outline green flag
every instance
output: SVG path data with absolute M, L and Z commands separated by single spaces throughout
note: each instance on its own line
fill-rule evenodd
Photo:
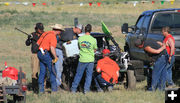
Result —
M 102 30 L 104 33 L 105 34 L 110 35 L 111 33 L 109 29 L 107 27 L 103 21 L 101 21 L 102 26 Z
M 111 33 L 109 29 L 107 27 L 103 21 L 101 21 L 102 27 L 102 32 L 103 30 L 104 34 L 109 35 L 111 35 Z M 108 42 L 110 39 L 111 38 L 107 38 Z

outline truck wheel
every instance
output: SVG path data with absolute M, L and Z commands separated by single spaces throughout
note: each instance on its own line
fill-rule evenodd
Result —
M 142 61 L 138 60 L 131 60 L 130 62 L 132 65 L 134 71 L 135 69 L 134 75 L 135 73 L 136 81 L 141 82 L 139 81 L 144 81 L 145 80 L 145 76 L 144 73 L 145 73 L 144 69 L 144 65 Z M 130 67 L 130 69 L 131 69 L 131 68 Z
M 136 88 L 136 79 L 135 75 L 134 70 L 127 70 L 127 79 L 128 83 L 127 81 L 128 85 L 127 83 L 128 89 L 132 90 Z

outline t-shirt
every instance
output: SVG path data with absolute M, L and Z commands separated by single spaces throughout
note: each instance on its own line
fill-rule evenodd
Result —
M 46 50 L 50 51 L 50 47 L 52 46 L 56 48 L 57 41 L 56 36 L 54 33 L 54 31 L 47 31 L 49 32 L 44 32 L 41 36 L 37 42 L 38 45 L 39 43 L 39 49 L 42 48 L 44 49 L 42 50 Z
M 60 34 L 61 38 L 60 40 L 64 42 L 66 42 L 77 38 L 77 33 L 76 35 L 73 31 L 73 28 L 65 28 L 65 31 L 64 31 Z
M 103 79 L 110 83 L 110 79 L 113 78 L 112 84 L 113 83 L 117 83 L 118 82 L 118 78 L 117 71 L 121 70 L 120 69 L 117 63 L 108 57 L 104 57 L 104 58 L 99 60 L 97 64 L 97 68 L 96 66 L 97 70 L 98 68 L 102 71 L 101 75 Z
M 90 35 L 84 35 L 80 37 L 79 36 L 78 42 L 80 50 L 80 56 L 79 61 L 82 62 L 86 63 L 87 62 L 94 62 L 94 50 L 97 49 L 97 43 L 95 38 L 94 38 Z
M 157 43 L 157 41 L 152 39 L 152 40 L 147 39 L 144 43 L 144 48 L 148 46 L 149 46 L 154 49 L 158 49 L 162 47 Z M 154 54 L 147 52 L 150 57 L 152 57 L 153 61 L 156 61 L 161 55 L 165 55 L 166 54 L 166 50 L 164 49 L 163 51 L 158 54 Z

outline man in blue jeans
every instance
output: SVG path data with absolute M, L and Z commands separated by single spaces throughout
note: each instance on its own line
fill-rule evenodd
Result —
M 56 77 L 57 86 L 60 86 L 61 84 L 61 77 L 63 69 L 63 56 L 62 45 L 62 41 L 60 40 L 61 36 L 60 38 L 61 31 L 60 34 L 56 36 L 57 40 L 56 50 L 56 54 L 58 58 L 58 61 L 55 63 Z M 64 31 L 64 30 L 62 27 L 63 31 Z
M 141 39 L 137 39 L 135 42 L 135 46 L 139 47 L 140 48 L 144 48 L 144 51 L 147 52 L 147 53 L 151 59 L 152 62 L 154 63 L 152 73 L 152 78 L 151 87 L 147 89 L 150 91 L 154 91 L 158 88 L 160 90 L 164 90 L 165 88 L 166 77 L 167 71 L 166 64 L 167 66 L 167 53 L 165 49 L 165 44 L 164 44 L 161 46 L 159 45 L 157 41 L 153 40 L 146 39 L 145 41 Z
M 75 93 L 79 84 L 79 82 L 80 82 L 84 72 L 86 69 L 86 76 L 84 88 L 84 93 L 88 92 L 90 91 L 90 87 L 92 79 L 92 75 L 94 66 L 94 53 L 97 48 L 97 46 L 96 39 L 91 36 L 90 33 L 92 29 L 92 26 L 89 24 L 87 24 L 85 28 L 85 35 L 84 35 L 80 37 L 79 36 L 78 42 L 80 50 L 80 54 L 79 54 L 80 56 L 78 66 L 76 72 L 76 74 L 74 80 L 72 84 L 71 91 L 73 93 Z
M 163 27 L 162 30 L 162 32 L 164 36 L 165 37 L 163 41 L 166 45 L 166 49 L 168 54 L 168 58 L 169 58 L 167 66 L 167 79 L 168 87 L 171 88 L 174 86 L 175 86 L 175 85 L 172 79 L 172 68 L 174 64 L 175 60 L 174 53 L 175 55 L 175 41 L 174 37 L 170 34 L 170 28 L 166 26 L 167 27 Z
M 56 52 L 55 50 L 57 42 L 56 35 L 60 33 L 61 32 L 63 27 L 59 24 L 54 24 L 56 25 L 52 26 L 53 30 L 52 31 L 44 32 L 41 36 L 37 42 L 37 43 L 39 46 L 38 56 L 40 63 L 40 71 L 38 83 L 39 83 L 39 89 L 40 93 L 44 93 L 45 92 L 44 89 L 44 79 L 46 72 L 46 68 L 48 68 L 50 75 L 51 88 L 53 92 L 56 92 L 57 90 L 56 76 L 55 71 L 52 67 L 53 63 L 56 63 L 58 59 L 57 55 L 56 57 Z

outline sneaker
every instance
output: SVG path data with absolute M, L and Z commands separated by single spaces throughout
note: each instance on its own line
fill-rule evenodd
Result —
M 71 91 L 72 94 L 75 94 L 77 92 L 75 91 Z
M 110 85 L 108 88 L 108 91 L 112 91 L 113 89 L 112 85 L 111 87 Z
M 103 90 L 101 88 L 96 91 L 98 92 L 103 92 Z
M 166 88 L 175 88 L 176 86 L 174 83 L 173 85 L 170 85 Z

